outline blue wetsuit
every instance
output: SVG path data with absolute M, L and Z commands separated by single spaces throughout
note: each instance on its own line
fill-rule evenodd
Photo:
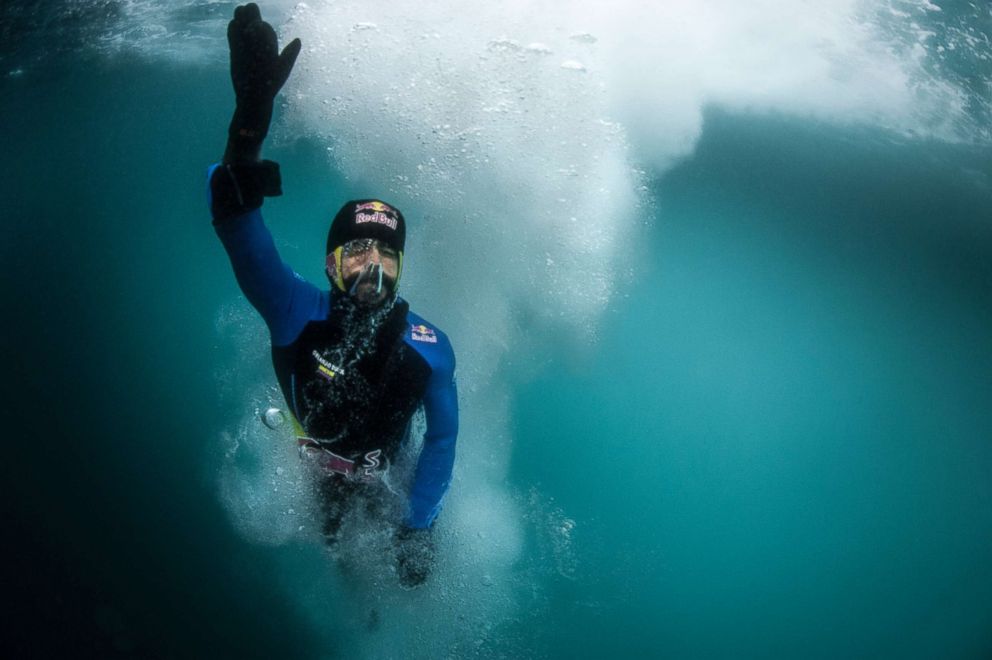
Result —
M 455 361 L 451 345 L 445 333 L 409 310 L 407 303 L 399 298 L 373 313 L 362 311 L 347 296 L 335 290 L 321 290 L 298 275 L 281 260 L 258 208 L 232 217 L 215 217 L 214 226 L 230 258 L 236 278 L 247 299 L 263 317 L 270 331 L 274 366 L 285 400 L 304 434 L 300 444 L 320 448 L 329 458 L 324 466 L 343 475 L 373 477 L 394 460 L 408 432 L 411 417 L 422 405 L 427 427 L 408 498 L 404 525 L 414 528 L 429 528 L 439 511 L 451 478 L 458 424 L 457 399 L 454 377 Z M 353 479 L 331 477 L 343 484 Z

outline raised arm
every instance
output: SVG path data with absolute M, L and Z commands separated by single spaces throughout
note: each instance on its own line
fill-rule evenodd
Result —
M 280 259 L 271 235 L 265 226 L 259 208 L 242 215 L 215 222 L 215 229 L 229 256 L 238 284 L 248 300 L 264 319 L 269 329 L 273 346 L 284 346 L 294 341 L 309 320 L 327 317 L 329 302 L 327 294 L 302 278 Z
M 257 4 L 250 3 L 236 8 L 234 16 L 228 27 L 231 76 L 236 99 L 236 106 L 229 126 L 227 143 L 222 163 L 210 171 L 211 207 L 216 223 L 244 214 L 261 207 L 264 197 L 282 195 L 278 164 L 268 160 L 260 160 L 261 146 L 269 130 L 276 95 L 288 78 L 301 48 L 300 39 L 293 39 L 280 54 L 275 30 L 262 19 Z
M 300 278 L 280 259 L 271 236 L 263 222 L 260 210 L 264 197 L 281 195 L 281 179 L 277 162 L 259 159 L 262 143 L 268 132 L 276 95 L 288 77 L 301 47 L 299 39 L 294 40 L 279 54 L 276 34 L 269 24 L 262 20 L 257 5 L 252 3 L 236 8 L 234 18 L 228 26 L 232 80 L 236 98 L 236 108 L 229 127 L 227 144 L 222 162 L 209 169 L 210 206 L 216 230 L 230 258 L 238 283 L 250 302 L 261 314 L 269 327 L 274 345 L 285 345 L 292 341 L 310 318 L 326 312 L 327 300 L 318 289 Z

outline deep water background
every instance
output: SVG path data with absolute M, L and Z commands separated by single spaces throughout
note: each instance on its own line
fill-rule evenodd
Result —
M 634 274 L 613 299 L 594 343 L 578 347 L 547 337 L 527 337 L 543 350 L 541 366 L 518 364 L 510 349 L 500 375 L 512 384 L 514 445 L 508 483 L 531 517 L 546 513 L 525 505 L 535 491 L 575 522 L 566 553 L 535 532 L 528 535 L 520 564 L 546 568 L 528 572 L 536 595 L 498 628 L 479 654 L 548 657 L 989 657 L 992 646 L 992 231 L 992 153 L 987 146 L 898 137 L 884 130 L 710 107 L 694 153 L 666 172 L 648 172 L 646 235 L 620 252 Z M 4 516 L 3 591 L 16 614 L 2 622 L 8 655 L 87 657 L 334 657 L 361 632 L 319 627 L 279 582 L 280 569 L 314 556 L 298 547 L 263 547 L 237 535 L 217 496 L 218 435 L 239 412 L 216 392 L 215 372 L 235 351 L 217 335 L 217 310 L 236 297 L 236 287 L 205 210 L 204 173 L 222 150 L 231 99 L 223 68 L 94 57 L 64 60 L 0 80 L 0 121 L 5 137 L 0 172 L 4 319 Z M 338 172 L 328 175 L 321 145 L 303 139 L 272 146 L 266 154 L 282 163 L 287 196 L 267 203 L 275 232 L 294 248 L 284 255 L 306 274 L 319 273 L 322 213 L 354 192 Z M 326 593 L 328 612 L 348 606 Z
M 990 651 L 990 499 L 992 347 L 989 342 L 992 276 L 989 193 L 967 173 L 988 172 L 988 153 L 938 145 L 893 141 L 872 132 L 841 130 L 778 117 L 733 116 L 713 111 L 695 155 L 652 185 L 659 206 L 650 245 L 632 248 L 639 279 L 608 321 L 595 356 L 575 364 L 562 359 L 520 392 L 517 429 L 531 441 L 513 462 L 519 484 L 540 483 L 585 526 L 578 535 L 584 568 L 576 582 L 559 584 L 563 606 L 552 614 L 556 655 L 604 657 L 610 647 L 636 657 L 985 657 Z

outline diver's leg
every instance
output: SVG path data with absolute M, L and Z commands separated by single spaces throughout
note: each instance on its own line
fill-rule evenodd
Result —
M 323 518 L 322 531 L 326 544 L 331 547 L 337 542 L 343 519 L 347 512 L 352 498 L 352 485 L 336 475 L 330 475 L 323 478 L 319 485 L 319 495 L 321 510 Z

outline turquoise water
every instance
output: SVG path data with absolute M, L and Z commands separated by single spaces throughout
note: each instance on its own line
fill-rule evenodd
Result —
M 992 153 L 988 143 L 989 17 L 978 10 L 926 12 L 915 3 L 867 3 L 856 19 L 879 14 L 905 54 L 922 42 L 928 55 L 905 72 L 911 94 L 879 85 L 892 72 L 879 36 L 827 52 L 836 69 L 821 79 L 802 68 L 805 38 L 835 39 L 795 22 L 795 73 L 721 81 L 721 49 L 634 80 L 612 68 L 611 36 L 640 30 L 637 15 L 600 26 L 598 50 L 571 35 L 576 15 L 545 13 L 545 32 L 489 11 L 474 66 L 459 58 L 476 47 L 471 31 L 439 22 L 429 29 L 460 37 L 435 47 L 425 28 L 443 9 L 364 8 L 376 28 L 408 63 L 395 79 L 362 78 L 381 62 L 356 59 L 336 98 L 317 63 L 341 61 L 333 39 L 301 62 L 266 154 L 282 163 L 287 196 L 266 202 L 265 212 L 285 259 L 319 282 L 326 219 L 342 200 L 386 189 L 412 220 L 404 295 L 451 334 L 459 359 L 463 423 L 456 477 L 439 532 L 442 566 L 428 588 L 407 594 L 385 580 L 344 578 L 307 531 L 306 492 L 295 484 L 292 452 L 259 425 L 253 411 L 272 400 L 265 334 L 239 294 L 205 211 L 204 169 L 221 152 L 231 101 L 222 41 L 211 37 L 231 6 L 92 3 L 43 11 L 34 5 L 4 9 L 0 121 L 5 130 L 0 207 L 8 238 L 2 245 L 5 361 L 4 519 L 8 524 L 3 587 L 19 613 L 3 623 L 7 646 L 24 656 L 249 657 L 985 657 L 992 651 L 992 342 Z M 734 53 L 763 61 L 750 16 L 727 13 L 721 25 Z M 316 44 L 315 29 L 337 25 L 288 7 L 275 9 L 276 23 Z M 684 8 L 678 32 L 705 41 L 707 16 Z M 584 79 L 558 64 L 581 59 Z M 540 39 L 554 55 L 521 46 Z
M 606 320 L 603 341 L 592 354 L 574 363 L 562 358 L 520 392 L 516 426 L 530 441 L 513 466 L 520 487 L 537 482 L 583 525 L 576 528 L 579 564 L 597 568 L 572 583 L 559 583 L 563 609 L 552 612 L 552 627 L 567 631 L 564 658 L 611 638 L 613 648 L 632 653 L 679 657 L 980 657 L 988 652 L 989 544 L 990 391 L 992 363 L 987 213 L 989 197 L 960 178 L 961 165 L 982 166 L 980 153 L 934 145 L 894 144 L 782 119 L 735 117 L 712 112 L 695 156 L 653 184 L 660 208 L 642 277 Z

